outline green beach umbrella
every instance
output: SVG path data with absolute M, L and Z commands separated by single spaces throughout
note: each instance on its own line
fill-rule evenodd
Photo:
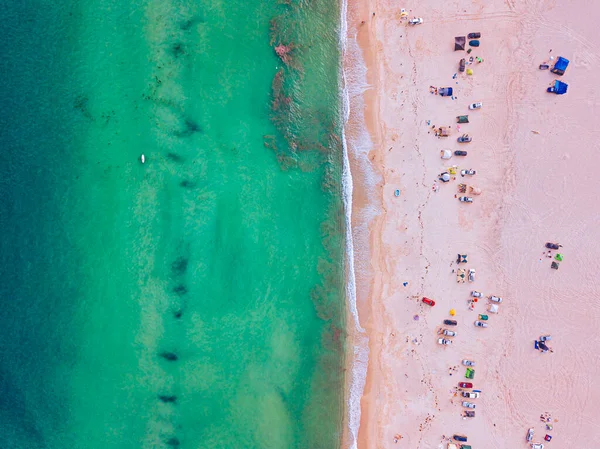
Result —
M 557 253 L 555 256 L 555 260 L 559 261 L 563 261 L 563 256 L 561 254 Z

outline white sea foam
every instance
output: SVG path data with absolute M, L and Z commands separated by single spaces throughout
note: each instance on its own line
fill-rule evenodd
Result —
M 363 95 L 368 86 L 366 77 L 367 69 L 359 46 L 355 37 L 355 31 L 349 32 L 347 20 L 348 7 L 347 0 L 342 0 L 341 16 L 340 44 L 342 52 L 342 92 L 344 125 L 342 131 L 343 157 L 343 194 L 345 209 L 346 230 L 347 280 L 346 294 L 349 308 L 354 319 L 353 342 L 353 355 L 348 403 L 348 423 L 351 440 L 349 448 L 356 449 L 361 415 L 360 402 L 364 389 L 366 379 L 369 353 L 368 338 L 359 320 L 357 302 L 358 298 L 366 298 L 370 284 L 369 245 L 368 225 L 378 212 L 375 206 L 369 206 L 363 209 L 360 216 L 354 218 L 355 227 L 352 227 L 352 211 L 353 180 L 350 166 L 349 151 L 359 163 L 354 165 L 362 182 L 366 182 L 367 204 L 375 205 L 372 196 L 377 179 L 368 160 L 367 156 L 372 147 L 372 142 L 364 120 Z M 360 288 L 357 292 L 357 271 Z M 353 137 L 347 139 L 348 134 Z

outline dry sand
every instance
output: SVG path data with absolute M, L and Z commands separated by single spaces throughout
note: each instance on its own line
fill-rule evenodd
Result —
M 534 426 L 537 442 L 545 435 L 539 414 L 550 412 L 554 429 L 548 447 L 600 448 L 600 389 L 597 379 L 600 343 L 600 284 L 597 273 L 600 251 L 599 213 L 600 128 L 596 122 L 600 103 L 600 35 L 596 30 L 600 3 L 578 1 L 510 0 L 451 1 L 427 0 L 356 0 L 350 4 L 349 33 L 356 31 L 369 68 L 365 111 L 374 146 L 368 158 L 382 178 L 374 193 L 382 212 L 370 223 L 370 265 L 357 275 L 360 319 L 369 336 L 370 354 L 367 383 L 361 405 L 359 448 L 438 448 L 444 435 L 466 434 L 474 448 L 526 447 L 526 429 Z M 458 382 L 465 380 L 461 359 L 476 360 L 475 388 L 482 390 L 473 419 L 461 419 L 462 407 L 454 392 Z M 481 46 L 470 55 L 483 57 L 483 64 L 473 64 L 474 75 L 453 77 L 465 52 L 453 52 L 453 36 L 482 31 Z M 570 58 L 571 64 L 563 80 L 570 84 L 568 94 L 559 96 L 544 92 L 555 76 L 536 67 L 551 55 Z M 473 321 L 486 309 L 485 299 L 469 312 L 467 303 L 471 289 L 504 297 L 498 316 L 490 314 L 489 329 L 474 328 Z M 441 161 L 440 149 L 458 150 L 455 116 L 468 113 L 471 122 L 461 127 L 473 137 L 472 143 L 459 146 L 469 152 L 468 157 Z M 457 336 L 450 347 L 438 346 L 436 332 L 452 307 L 457 310 Z M 458 178 L 433 190 L 437 174 L 451 164 L 478 170 L 474 178 Z M 476 268 L 476 282 L 457 285 L 452 269 L 458 252 L 469 254 L 467 268 Z M 564 259 L 558 271 L 550 269 L 551 260 L 542 256 L 545 241 L 561 242 Z M 462 204 L 454 197 L 462 180 L 484 189 L 472 204 Z M 540 334 L 552 334 L 553 354 L 534 351 L 533 342 Z M 368 197 L 358 186 L 364 179 L 355 179 L 355 216 L 360 217 Z M 425 122 L 452 126 L 453 134 L 445 139 L 435 137 Z M 429 94 L 429 85 L 455 88 L 455 100 Z M 400 17 L 400 6 L 410 10 L 410 16 L 424 17 L 424 24 L 410 27 Z M 352 163 L 355 173 L 363 173 L 366 156 L 355 152 Z M 419 302 L 424 295 L 438 302 L 433 309 Z M 483 110 L 468 111 L 468 103 L 483 101 Z M 395 433 L 404 437 L 394 444 Z M 450 375 L 450 367 L 460 366 Z

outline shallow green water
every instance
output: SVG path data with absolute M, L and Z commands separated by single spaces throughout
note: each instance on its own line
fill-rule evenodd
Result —
M 0 343 L 5 352 L 1 365 L 1 386 L 8 392 L 0 407 L 0 446 L 20 448 L 221 448 L 330 448 L 338 445 L 342 414 L 344 318 L 343 227 L 337 40 L 338 2 L 193 1 L 79 2 L 60 1 L 50 4 L 29 0 L 4 9 L 3 36 L 12 44 L 4 63 L 9 74 L 2 98 L 4 127 L 0 191 L 5 199 L 1 209 L 3 282 Z M 294 44 L 287 66 L 272 51 L 279 43 Z

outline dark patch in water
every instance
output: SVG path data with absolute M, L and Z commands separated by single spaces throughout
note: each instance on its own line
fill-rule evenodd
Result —
M 201 129 L 199 125 L 194 121 L 189 118 L 185 120 L 185 129 L 191 133 L 201 132 Z
M 194 134 L 203 132 L 198 123 L 193 120 L 189 118 L 185 118 L 183 129 L 175 132 L 174 134 L 178 137 L 188 137 Z
M 183 275 L 186 271 L 188 266 L 189 260 L 188 258 L 181 256 L 180 256 L 171 264 L 171 268 L 174 275 Z
M 182 187 L 191 189 L 196 187 L 196 183 L 188 180 L 184 180 L 180 182 L 180 186 Z
M 93 121 L 94 119 L 91 113 L 90 114 L 88 103 L 89 103 L 89 99 L 87 96 L 83 95 L 79 95 L 75 98 L 74 103 L 74 108 L 82 113 L 82 115 L 88 119 Z
M 171 50 L 172 53 L 175 58 L 177 58 L 181 56 L 186 54 L 185 49 L 182 43 L 180 42 L 176 42 L 176 43 L 172 45 Z
M 182 317 L 183 313 L 184 312 L 180 309 L 174 312 L 174 316 L 176 319 L 180 319 Z
M 204 23 L 204 19 L 200 16 L 196 16 L 192 18 L 181 22 L 180 22 L 179 26 L 182 31 L 186 31 L 190 30 L 193 26 L 200 23 Z
M 175 353 L 171 352 L 164 352 L 166 351 L 162 352 L 159 355 L 166 360 L 171 361 L 176 361 L 178 360 L 178 356 Z
M 182 284 L 180 284 L 173 288 L 173 292 L 179 296 L 183 296 L 183 295 L 187 294 L 188 290 L 186 286 Z
M 160 401 L 164 402 L 165 403 L 175 403 L 177 400 L 177 396 L 173 395 L 159 395 L 158 397 Z
M 106 113 L 102 113 L 101 118 L 103 120 L 103 124 L 106 125 L 108 125 L 111 120 L 115 115 L 115 111 L 114 110 Z
M 183 162 L 183 158 L 177 154 L 172 152 L 168 152 L 166 156 L 168 159 L 174 162 L 181 163 Z
M 173 447 L 178 447 L 180 446 L 180 442 L 178 438 L 174 437 L 170 437 L 166 442 L 167 445 Z

